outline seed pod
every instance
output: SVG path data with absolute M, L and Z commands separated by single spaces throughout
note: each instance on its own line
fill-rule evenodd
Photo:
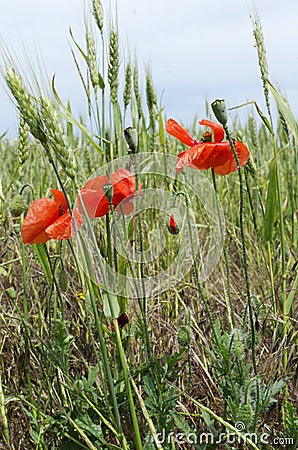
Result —
M 224 99 L 218 99 L 211 103 L 211 106 L 214 114 L 219 122 L 223 125 L 225 126 L 228 120 L 227 108 L 226 103 Z
M 102 187 L 102 189 L 105 195 L 109 202 L 110 203 L 112 202 L 113 194 L 113 185 L 110 183 L 105 183 Z
M 129 127 L 124 130 L 124 135 L 127 143 L 129 147 L 130 153 L 136 154 L 135 153 L 137 152 L 138 142 L 138 138 L 137 131 L 136 129 L 132 127 Z

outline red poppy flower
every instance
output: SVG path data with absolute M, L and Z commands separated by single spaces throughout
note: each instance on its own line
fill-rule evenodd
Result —
M 51 189 L 54 199 L 46 198 L 42 198 L 35 201 L 31 204 L 29 208 L 21 229 L 22 240 L 24 244 L 35 244 L 44 243 L 51 239 L 61 240 L 68 239 L 74 235 L 75 228 L 72 222 L 72 218 L 68 209 L 67 203 L 63 193 L 58 190 Z M 72 212 L 77 229 L 79 229 L 83 221 L 82 217 L 77 209 L 73 209 Z
M 135 178 L 127 169 L 122 168 L 110 175 L 110 179 L 106 176 L 98 176 L 88 181 L 83 187 L 80 192 L 81 198 L 88 217 L 92 218 L 104 216 L 108 213 L 110 207 L 108 199 L 103 189 L 103 186 L 111 184 L 113 187 L 112 203 L 117 212 L 123 212 L 124 214 L 128 214 L 132 212 L 134 207 L 134 198 L 136 190 L 136 185 Z M 82 213 L 83 209 L 79 198 L 78 201 L 78 208 Z M 142 184 L 139 182 L 139 192 L 142 188 Z
M 81 213 L 83 213 L 83 209 L 80 201 L 82 201 L 88 217 L 92 218 L 99 217 L 103 216 L 107 214 L 109 210 L 109 202 L 102 188 L 106 184 L 110 182 L 107 176 L 98 176 L 88 181 L 83 187 L 80 191 L 81 200 L 78 197 L 77 201 L 78 207 Z
M 213 167 L 215 174 L 226 175 L 237 170 L 237 164 L 229 142 L 222 142 L 224 135 L 224 130 L 222 126 L 206 119 L 200 121 L 199 124 L 211 127 L 213 134 L 214 142 L 209 141 L 210 134 L 206 132 L 206 138 L 199 142 L 192 138 L 190 134 L 179 124 L 173 119 L 169 119 L 166 124 L 166 131 L 191 148 L 183 152 L 179 153 L 176 168 L 179 173 L 185 166 L 193 166 L 198 169 L 205 170 Z M 234 142 L 240 165 L 241 166 L 245 165 L 249 159 L 250 153 L 247 147 L 239 140 Z

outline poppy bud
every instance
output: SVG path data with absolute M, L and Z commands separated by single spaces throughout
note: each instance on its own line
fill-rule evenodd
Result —
M 119 328 L 124 328 L 124 327 L 129 321 L 129 319 L 126 313 L 122 313 L 117 319 L 117 321 Z M 111 329 L 114 333 L 114 326 L 111 322 Z
M 19 217 L 23 212 L 25 208 L 24 201 L 22 195 L 18 194 L 13 198 L 13 199 L 10 205 L 10 211 L 13 217 Z
M 179 346 L 182 347 L 187 347 L 190 345 L 191 339 L 191 334 L 190 327 L 187 325 L 182 325 L 177 334 L 177 341 Z
M 134 153 L 133 154 L 137 152 L 138 142 L 137 130 L 136 129 L 132 127 L 129 127 L 124 130 L 124 135 L 127 143 L 129 147 L 130 153 Z
M 180 232 L 180 226 L 181 220 L 179 210 L 176 208 L 174 208 L 169 212 L 170 216 L 167 222 L 167 227 L 170 233 L 176 235 Z
M 112 202 L 113 194 L 113 185 L 110 183 L 105 183 L 102 187 L 102 189 L 106 197 L 110 204 Z
M 7 295 L 11 300 L 15 300 L 17 296 L 16 292 L 14 288 L 15 287 L 10 287 L 5 290 L 5 291 Z
M 225 126 L 228 120 L 227 108 L 226 103 L 224 99 L 218 99 L 211 103 L 211 106 L 214 114 L 219 122 L 224 126 Z

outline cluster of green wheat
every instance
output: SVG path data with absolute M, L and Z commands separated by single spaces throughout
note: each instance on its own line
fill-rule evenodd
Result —
M 141 79 L 138 66 L 128 55 L 121 54 L 117 27 L 108 25 L 100 0 L 92 0 L 91 16 L 85 31 L 85 43 L 80 44 L 72 33 L 72 54 L 86 100 L 86 117 L 75 118 L 70 103 L 64 106 L 52 80 L 49 96 L 40 86 L 35 93 L 10 57 L 4 56 L 3 75 L 17 108 L 19 119 L 19 133 L 17 141 L 0 138 L 0 162 L 7 168 L 0 173 L 0 438 L 0 448 L 20 449 L 183 449 L 234 448 L 237 438 L 237 448 L 298 448 L 297 390 L 297 257 L 297 220 L 298 126 L 287 101 L 270 82 L 261 25 L 257 16 L 252 19 L 265 97 L 266 113 L 256 104 L 248 105 L 248 120 L 243 126 L 231 111 L 232 123 L 223 126 L 232 147 L 235 139 L 246 142 L 252 157 L 246 166 L 225 177 L 216 176 L 211 170 L 204 174 L 216 192 L 225 216 L 225 241 L 221 259 L 210 277 L 204 282 L 200 281 L 198 256 L 194 255 L 194 264 L 184 277 L 169 290 L 148 298 L 140 281 L 138 299 L 110 293 L 107 278 L 100 284 L 94 279 L 84 240 L 78 243 L 84 263 L 79 260 L 75 242 L 71 240 L 50 240 L 43 244 L 24 245 L 20 232 L 29 205 L 37 199 L 49 196 L 49 188 L 62 189 L 71 211 L 81 185 L 105 164 L 130 155 L 166 153 L 175 156 L 186 147 L 166 134 L 164 110 L 159 107 L 152 77 L 149 72 Z M 118 254 L 112 244 L 111 213 L 95 221 L 92 244 L 100 256 L 119 273 L 144 280 L 169 267 L 179 245 L 179 232 L 164 226 L 165 216 L 153 208 L 137 216 L 127 226 L 127 243 Z M 161 255 L 147 267 L 142 260 L 131 263 L 126 256 L 131 247 L 144 253 L 153 248 L 152 225 L 162 228 L 172 251 Z M 169 190 L 176 200 L 189 207 L 182 180 L 154 177 L 145 169 L 136 186 Z M 210 226 L 200 202 L 193 206 L 196 226 L 205 237 Z M 207 107 L 206 117 L 216 121 Z M 279 118 L 273 123 L 273 107 Z M 185 442 L 176 439 L 180 432 Z M 186 214 L 186 228 L 191 221 Z M 196 442 L 186 439 L 196 436 Z

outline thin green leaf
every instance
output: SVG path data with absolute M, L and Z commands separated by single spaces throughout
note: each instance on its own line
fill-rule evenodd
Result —
M 8 132 L 8 130 L 5 131 L 5 132 L 0 135 L 0 140 L 1 140 L 5 137 Z
M 88 57 L 86 54 L 79 45 L 74 38 L 71 28 L 69 28 L 69 32 L 72 39 L 75 45 L 79 51 L 83 58 L 87 64 L 88 66 Z M 100 89 L 104 89 L 105 87 L 105 83 L 103 78 L 99 72 L 100 71 L 97 71 L 98 79 L 98 85 Z
M 298 284 L 298 273 L 297 271 L 296 277 L 293 284 L 289 294 L 286 301 L 285 309 L 285 313 L 288 314 L 289 314 L 290 311 L 294 302 L 295 296 L 296 294 L 297 296 Z
M 99 71 L 97 71 L 98 77 L 98 84 L 99 88 L 103 90 L 105 87 L 105 83 L 103 78 Z
M 255 101 L 254 104 L 259 115 L 265 125 L 271 134 L 273 134 L 273 131 L 269 121 L 265 115 L 259 107 Z
M 68 141 L 72 147 L 75 147 L 75 144 L 76 140 L 74 134 L 73 128 L 73 124 L 71 122 L 67 121 L 67 123 L 66 128 Z M 67 105 L 67 109 L 70 115 L 72 115 L 71 106 L 70 101 L 68 101 Z
M 282 96 L 280 92 L 268 81 L 268 86 L 271 93 L 276 103 L 278 109 L 281 114 L 284 118 L 288 127 L 292 133 L 297 144 L 298 142 L 298 125 L 293 113 L 286 98 Z
M 264 226 L 263 230 L 264 232 L 264 240 L 268 241 L 272 240 L 274 225 L 274 221 L 276 216 L 277 196 L 277 160 L 275 157 L 271 162 L 269 168 L 269 181 L 266 200 L 266 206 L 264 220 Z
M 52 281 L 52 269 L 49 260 L 45 245 L 46 244 L 37 244 L 33 246 L 37 257 L 42 267 L 43 271 L 44 274 L 48 282 L 51 283 Z
M 72 123 L 73 124 L 78 127 L 86 138 L 89 143 L 93 146 L 96 151 L 102 154 L 104 154 L 104 150 L 99 146 L 91 136 L 92 132 L 85 127 L 82 123 L 78 122 L 69 111 L 63 104 L 55 88 L 54 82 L 54 78 L 53 76 L 52 83 L 52 88 L 54 96 L 57 102 L 65 112 L 65 113 L 59 111 L 61 117 L 68 122 Z
M 103 311 L 105 316 L 109 318 L 112 317 L 116 318 L 118 317 L 120 313 L 120 309 L 118 301 L 116 296 L 110 294 L 109 297 L 105 295 L 103 295 Z M 111 306 L 110 304 L 111 302 Z M 112 312 L 111 310 L 112 308 Z
M 86 63 L 88 63 L 88 56 L 87 56 L 79 45 L 74 38 L 71 28 L 69 28 L 69 32 L 72 39 L 75 45 L 79 51 Z

